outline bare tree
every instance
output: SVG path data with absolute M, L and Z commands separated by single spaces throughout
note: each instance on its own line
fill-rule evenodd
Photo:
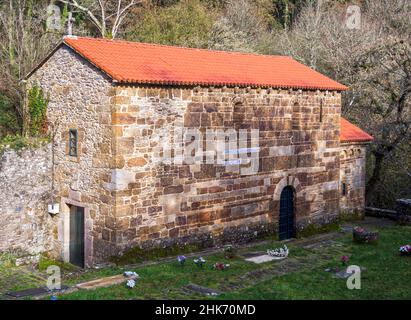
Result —
M 19 82 L 40 59 L 43 58 L 50 49 L 60 38 L 62 34 L 47 31 L 44 27 L 44 22 L 47 18 L 47 10 L 48 0 L 44 0 L 38 1 L 34 6 L 33 1 L 25 0 L 9 0 L 5 1 L 0 1 L 0 94 L 7 96 L 13 105 L 16 116 L 21 123 L 23 116 L 22 104 L 24 91 Z
M 344 95 L 342 110 L 345 117 L 358 124 L 374 136 L 375 140 L 370 149 L 372 159 L 367 187 L 367 202 L 374 201 L 376 189 L 383 193 L 383 189 L 379 185 L 386 172 L 392 172 L 390 158 L 402 152 L 409 152 L 409 148 L 402 147 L 410 143 L 411 99 L 411 49 L 410 45 L 411 23 L 411 3 L 407 0 L 363 0 L 361 23 L 361 29 L 347 29 L 344 19 L 344 6 L 336 6 L 331 3 L 309 3 L 303 10 L 291 29 L 283 31 L 276 38 L 277 48 L 273 51 L 289 55 L 347 85 L 349 89 Z M 408 173 L 410 169 L 405 166 L 397 172 L 397 185 L 401 179 L 404 187 L 409 178 Z
M 269 13 L 272 8 L 272 0 L 226 0 L 224 15 L 219 18 L 214 24 L 210 36 L 208 47 L 212 49 L 233 51 L 254 52 L 259 51 L 259 46 L 263 41 L 263 37 L 268 34 L 268 26 L 273 18 Z
M 125 18 L 132 8 L 144 2 L 144 0 L 133 0 L 125 1 L 119 0 L 115 1 L 111 0 L 57 0 L 62 3 L 69 5 L 73 8 L 86 14 L 89 19 L 96 27 L 103 38 L 115 38 Z
M 410 143 L 411 137 L 411 47 L 409 43 L 401 39 L 388 39 L 378 46 L 371 47 L 368 54 L 364 55 L 359 67 L 363 71 L 358 74 L 363 87 L 371 89 L 364 93 L 361 105 L 363 108 L 367 108 L 369 114 L 362 119 L 366 120 L 370 120 L 368 126 L 374 134 L 375 138 L 375 142 L 371 151 L 375 159 L 372 173 L 368 182 L 367 194 L 371 196 L 380 180 L 383 169 L 384 160 L 405 143 Z

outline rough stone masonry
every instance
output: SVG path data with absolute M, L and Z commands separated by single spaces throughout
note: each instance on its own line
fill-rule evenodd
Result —
M 8 150 L 3 153 L 0 158 L 0 252 L 7 251 L 11 251 L 18 256 L 23 257 L 26 261 L 29 257 L 37 260 L 39 254 L 51 250 L 54 245 L 54 237 L 58 233 L 53 227 L 52 219 L 46 214 L 47 210 L 47 204 L 50 200 L 51 194 L 51 146 L 47 145 L 35 150 L 26 150 L 19 152 Z
M 53 192 L 61 208 L 58 216 L 52 217 L 46 211 L 47 199 L 39 195 L 46 195 L 49 184 L 32 185 L 24 191 L 39 200 L 37 204 L 21 206 L 9 199 L 2 204 L 0 218 L 2 229 L 0 248 L 19 246 L 33 252 L 45 251 L 55 257 L 68 260 L 69 233 L 68 226 L 69 206 L 85 207 L 85 258 L 87 267 L 137 246 L 145 248 L 192 244 L 205 246 L 229 242 L 241 242 L 278 232 L 279 206 L 281 191 L 291 185 L 295 193 L 295 222 L 297 233 L 310 224 L 327 224 L 338 218 L 341 208 L 350 213 L 363 211 L 365 151 L 363 144 L 340 144 L 341 92 L 331 91 L 242 87 L 125 85 L 114 82 L 95 66 L 66 46 L 61 46 L 28 78 L 27 89 L 37 85 L 42 87 L 49 97 L 48 118 L 56 133 L 54 174 L 55 180 Z M 227 170 L 227 165 L 215 163 L 164 163 L 157 161 L 159 148 L 171 133 L 182 128 L 194 129 L 204 133 L 208 130 L 229 129 L 258 130 L 257 173 L 243 175 L 241 170 Z M 2 159 L 2 174 L 10 186 L 14 184 L 11 176 L 22 167 Z M 70 129 L 78 130 L 78 154 L 74 157 L 68 154 Z M 45 149 L 43 159 L 23 158 L 44 169 L 43 175 L 47 176 L 50 170 L 44 161 L 49 158 L 50 149 Z M 347 195 L 341 197 L 341 183 L 344 179 L 349 187 Z M 30 217 L 30 213 L 37 217 L 36 227 L 30 227 Z M 4 226 L 14 237 L 4 237 Z M 249 147 L 252 142 L 248 137 L 246 142 Z M 0 198 L 10 196 L 1 192 Z M 15 222 L 8 223 L 10 215 Z M 27 171 L 39 169 L 31 167 Z

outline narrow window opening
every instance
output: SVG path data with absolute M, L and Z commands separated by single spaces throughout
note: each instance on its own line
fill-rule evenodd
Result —
M 347 195 L 347 185 L 344 181 L 342 184 L 342 195 L 345 196 Z
M 323 121 L 323 99 L 321 99 L 320 102 L 320 116 L 319 114 L 320 118 L 320 123 L 324 122 Z
M 77 148 L 78 142 L 78 134 L 77 130 L 73 129 L 70 129 L 69 132 L 69 155 L 72 156 L 77 156 L 78 154 L 78 146 Z

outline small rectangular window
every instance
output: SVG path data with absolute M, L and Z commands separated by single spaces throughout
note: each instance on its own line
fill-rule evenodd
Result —
M 347 195 L 347 187 L 346 183 L 342 183 L 342 195 L 345 196 Z
M 321 99 L 320 102 L 320 113 L 319 117 L 320 115 L 319 120 L 321 124 L 323 121 L 323 99 Z
M 77 149 L 78 141 L 78 135 L 77 130 L 73 129 L 70 129 L 69 132 L 69 155 L 72 156 L 77 156 L 78 154 L 78 147 Z

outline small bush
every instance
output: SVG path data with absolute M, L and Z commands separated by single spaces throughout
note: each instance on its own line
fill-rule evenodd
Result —
M 4 252 L 0 253 L 0 265 L 7 268 L 15 266 L 15 257 L 12 253 L 8 252 Z
M 19 151 L 26 148 L 33 149 L 41 147 L 45 144 L 50 142 L 50 137 L 26 137 L 19 135 L 8 135 L 0 140 L 0 155 L 7 149 Z
M 297 238 L 303 238 L 308 237 L 319 234 L 338 231 L 340 226 L 340 221 L 336 220 L 338 221 L 334 221 L 327 224 L 310 224 L 303 229 L 298 231 L 297 234 Z
M 28 96 L 28 111 L 30 119 L 29 120 L 29 132 L 31 136 L 37 136 L 44 135 L 47 131 L 47 116 L 48 98 L 46 98 L 41 88 L 37 86 L 33 86 L 29 91 Z
M 236 248 L 232 245 L 225 245 L 223 249 L 225 258 L 230 259 L 236 258 L 237 252 Z
M 39 262 L 38 269 L 41 271 L 46 271 L 49 266 L 58 266 L 63 271 L 74 271 L 78 269 L 79 268 L 71 264 L 56 260 L 50 258 L 44 255 L 42 255 Z

